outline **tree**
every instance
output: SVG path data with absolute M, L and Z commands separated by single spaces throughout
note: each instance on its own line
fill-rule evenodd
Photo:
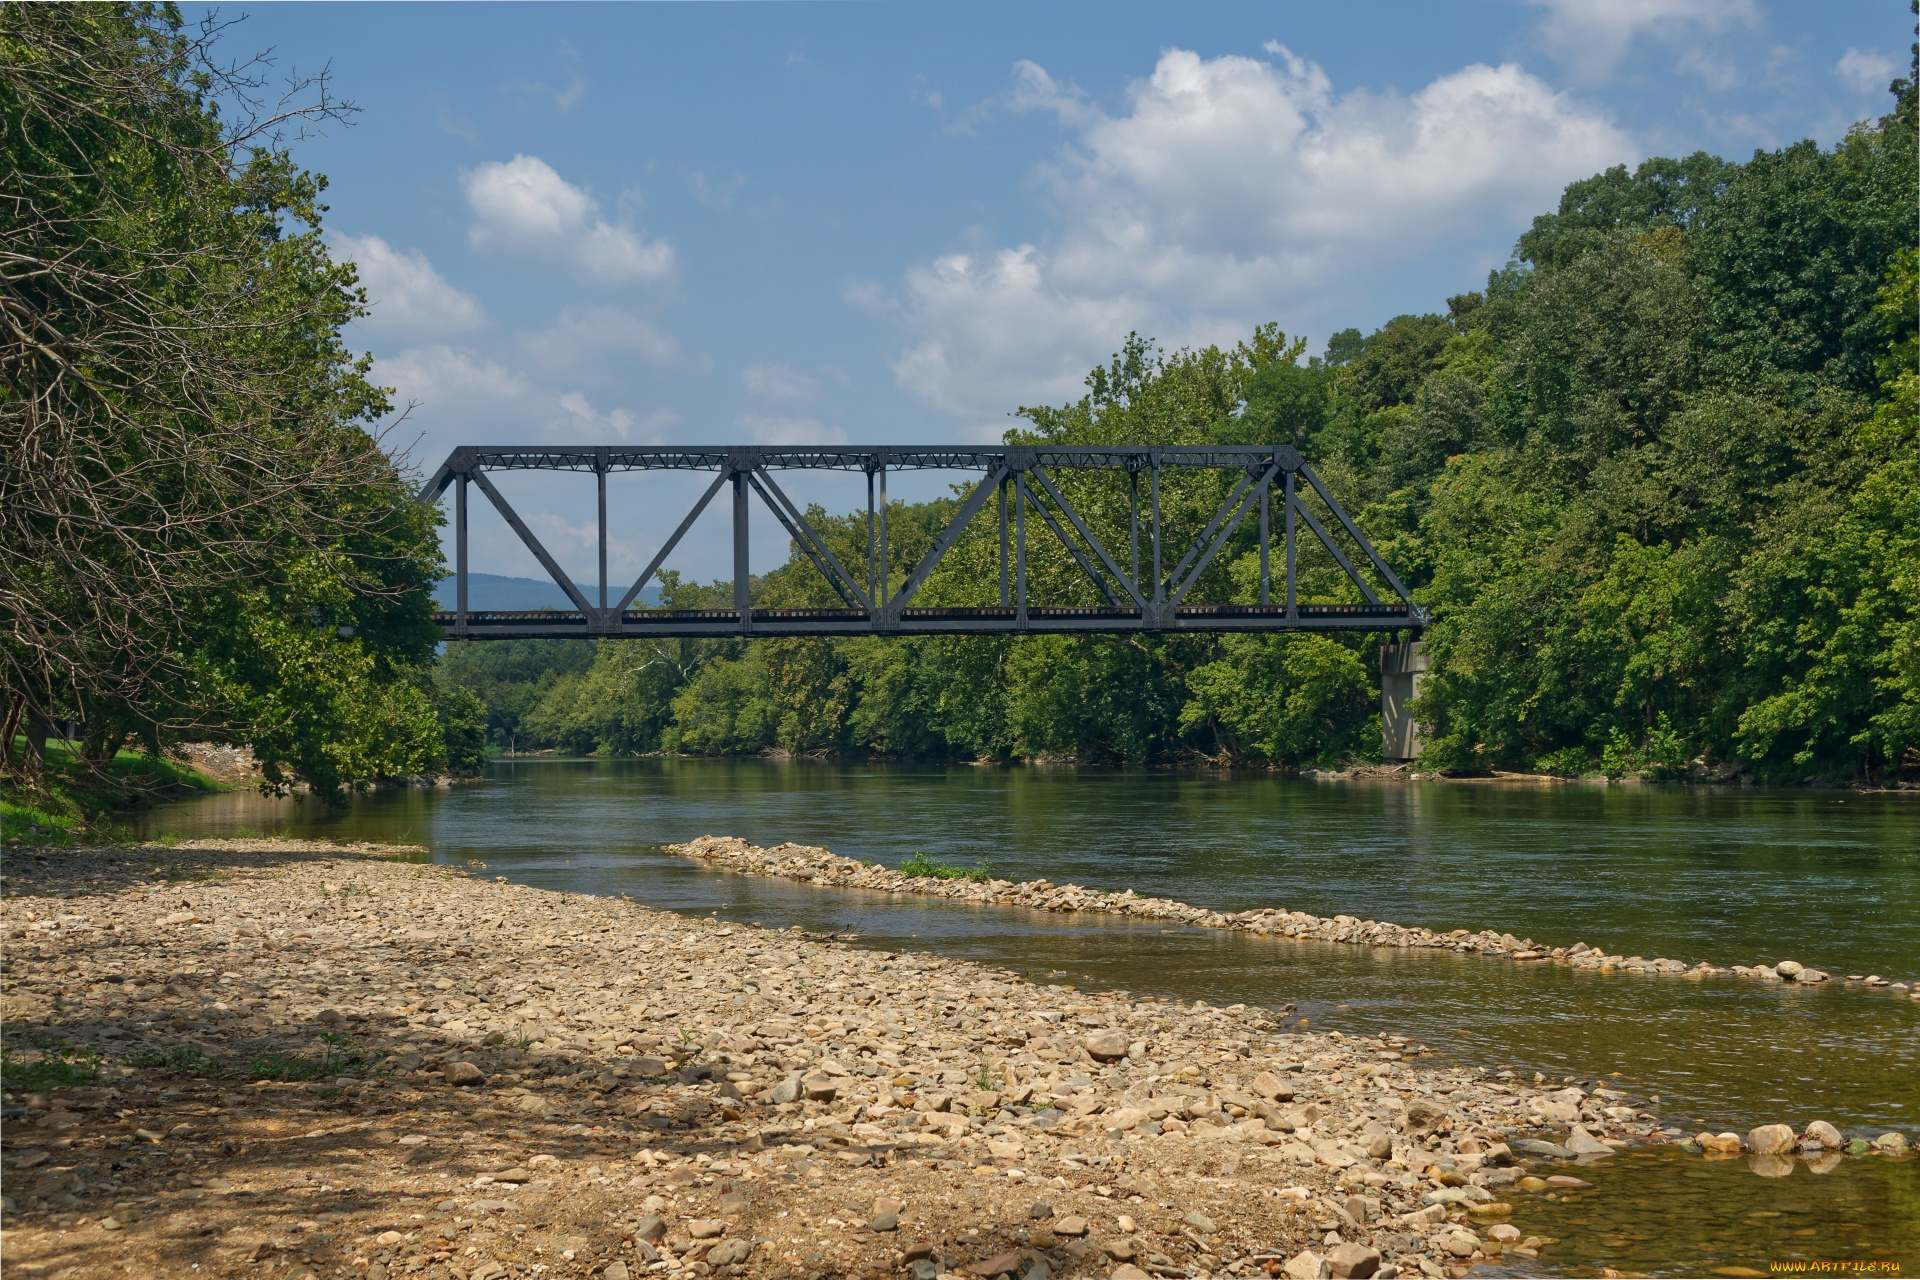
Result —
M 273 781 L 305 781 L 328 793 L 379 775 L 436 767 L 444 749 L 422 674 L 434 643 L 427 586 L 439 575 L 434 514 L 412 503 L 406 476 L 369 431 L 389 415 L 389 402 L 339 336 L 365 303 L 350 266 L 331 261 L 320 237 L 324 180 L 298 168 L 284 149 L 285 131 L 342 116 L 321 80 L 294 84 L 277 104 L 262 99 L 264 64 L 217 62 L 218 25 L 188 35 L 171 5 L 0 5 L 0 518 L 0 670 L 14 719 L 78 718 L 104 746 L 132 737 L 153 750 L 188 733 L 251 741 Z

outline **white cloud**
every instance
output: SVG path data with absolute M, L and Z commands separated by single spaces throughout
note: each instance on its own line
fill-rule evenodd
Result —
M 789 366 L 775 363 L 758 363 L 743 369 L 742 382 L 750 393 L 760 399 L 773 402 L 808 400 L 817 392 L 817 382 L 813 378 Z
M 1597 80 L 1610 75 L 1635 42 L 1645 36 L 1683 47 L 1683 63 L 1690 69 L 1708 71 L 1718 64 L 1702 58 L 1696 42 L 1704 35 L 1714 35 L 1737 26 L 1757 29 L 1761 19 L 1755 0 L 1531 0 L 1534 5 L 1547 11 L 1538 32 L 1542 46 L 1584 79 Z
M 396 389 L 396 403 L 417 405 L 410 421 L 432 439 L 428 452 L 457 444 L 504 440 L 522 442 L 541 434 L 574 443 L 611 441 L 658 442 L 662 433 L 680 424 L 680 416 L 668 407 L 641 414 L 625 406 L 597 407 L 583 391 L 539 384 L 496 362 L 466 349 L 443 344 L 413 347 L 377 361 L 375 379 Z
M 1508 237 L 1573 179 L 1635 156 L 1633 143 L 1599 111 L 1557 92 L 1517 66 L 1471 66 L 1437 79 L 1410 97 L 1335 92 L 1323 70 L 1274 44 L 1275 63 L 1230 55 L 1209 61 L 1182 49 L 1164 51 L 1151 77 L 1130 87 L 1128 111 L 1114 116 L 1086 107 L 1035 67 L 1017 70 L 1024 102 L 1078 122 L 1077 141 L 1043 175 L 1060 220 L 1045 244 L 946 254 L 907 272 L 900 318 L 915 338 L 894 364 L 897 381 L 925 404 L 977 422 L 1000 421 L 1018 403 L 1054 402 L 1078 394 L 1085 370 L 1135 328 L 1175 343 L 1242 337 L 1255 321 L 1297 314 L 1315 293 L 1354 273 L 1421 253 L 1442 237 L 1494 225 Z M 874 307 L 872 296 L 855 289 L 848 298 Z
M 661 433 L 680 423 L 680 416 L 669 408 L 658 409 L 642 417 L 623 407 L 614 407 L 604 412 L 596 409 L 582 392 L 571 391 L 559 395 L 555 403 L 560 412 L 547 417 L 544 426 L 548 434 L 565 437 L 571 441 L 594 443 L 617 439 L 629 443 L 661 443 Z
M 521 377 L 497 363 L 443 343 L 411 348 L 377 362 L 376 377 L 380 382 L 394 386 L 399 403 L 418 402 L 432 417 L 440 418 L 445 411 L 505 404 L 520 400 L 532 390 Z
M 369 299 L 370 313 L 361 323 L 375 332 L 417 339 L 482 328 L 488 322 L 480 301 L 449 284 L 419 251 L 399 251 L 377 235 L 355 236 L 332 234 L 328 237 L 338 256 L 353 261 Z
M 654 282 L 669 278 L 675 270 L 675 252 L 665 240 L 647 241 L 629 225 L 612 225 L 601 216 L 598 204 L 585 190 L 566 181 L 547 163 L 535 156 L 517 155 L 509 162 L 488 162 L 465 176 L 465 192 L 475 219 L 468 232 L 472 247 L 545 269 L 560 270 L 588 282 L 614 285 Z
M 599 306 L 567 309 L 545 331 L 523 335 L 520 345 L 530 358 L 548 371 L 580 371 L 608 356 L 633 356 L 652 366 L 664 368 L 684 367 L 691 364 L 677 339 L 648 320 L 618 308 Z
M 766 445 L 817 445 L 844 444 L 847 438 L 842 428 L 826 426 L 814 418 L 756 414 L 745 414 L 735 421 L 746 431 L 751 442 Z
M 1835 64 L 1834 72 L 1857 93 L 1864 95 L 1884 93 L 1901 68 L 1899 60 L 1890 54 L 1875 50 L 1862 50 L 1850 47 Z
M 704 171 L 695 171 L 687 174 L 687 182 L 690 192 L 698 203 L 713 210 L 724 210 L 730 207 L 748 180 L 744 174 L 736 172 L 723 179 L 710 178 Z

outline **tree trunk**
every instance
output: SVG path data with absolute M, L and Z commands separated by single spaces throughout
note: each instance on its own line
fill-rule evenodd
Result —
M 45 758 L 46 740 L 51 731 L 51 724 L 47 716 L 36 707 L 29 706 L 26 711 L 26 744 L 22 762 L 21 775 L 29 784 L 38 785 L 41 778 Z
M 9 695 L 4 723 L 0 728 L 0 773 L 12 772 L 13 762 L 13 740 L 18 732 L 20 721 L 26 705 L 26 698 Z

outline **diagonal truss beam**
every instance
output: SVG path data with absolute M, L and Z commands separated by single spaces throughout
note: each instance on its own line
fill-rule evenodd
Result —
M 724 472 L 715 479 L 674 532 L 667 540 L 614 608 L 616 614 L 624 612 L 644 589 L 646 585 L 726 483 L 728 478 Z
M 1025 492 L 1026 500 L 1040 516 L 1070 554 L 1080 569 L 1102 593 L 1108 603 L 1117 607 L 1119 603 L 1118 598 L 1079 547 L 1067 534 L 1049 509 L 1028 488 Z M 1028 472 L 1030 477 L 1040 480 L 1042 486 L 1051 492 L 1052 487 L 1037 467 Z
M 769 490 L 770 482 L 757 471 L 749 471 L 745 473 L 748 483 L 787 531 L 793 542 L 834 589 L 844 603 L 850 607 L 866 607 L 864 596 L 857 587 L 850 590 L 848 585 L 822 557 L 809 528 L 803 529 Z
M 1186 576 L 1189 566 L 1205 552 L 1209 559 L 1221 540 L 1215 538 L 1224 523 L 1243 507 L 1245 495 L 1252 486 L 1255 472 L 1249 469 L 1241 477 L 1226 501 L 1217 511 L 1177 566 L 1161 585 L 1171 603 L 1177 583 L 1182 594 L 1197 578 L 1198 570 L 1191 576 Z
M 952 518 L 935 539 L 933 544 L 910 573 L 900 588 L 879 611 L 881 617 L 896 624 L 903 615 L 908 603 L 939 562 L 958 541 L 961 535 L 1010 470 L 1002 461 L 990 469 L 987 475 L 972 491 Z
M 1126 590 L 1135 607 L 1145 610 L 1147 603 L 1138 588 L 1136 577 L 1123 573 L 1103 544 L 1091 531 L 1062 493 L 1056 487 L 1042 469 L 1035 467 L 1030 474 L 1034 478 L 1100 558 L 1108 571 Z M 1109 602 L 1118 603 L 1109 590 L 1107 594 Z M 1082 568 L 1093 574 L 1082 559 Z M 1076 559 L 1080 559 L 1078 551 L 1070 546 L 1075 551 Z
M 475 467 L 470 473 L 471 477 L 543 566 L 557 585 L 561 587 L 582 612 L 592 613 L 593 609 L 580 589 L 551 556 L 513 508 L 486 477 L 485 472 Z
M 1362 592 L 1370 604 L 1378 605 L 1382 602 L 1372 587 L 1358 572 L 1346 554 L 1342 551 L 1317 519 L 1296 494 L 1293 506 L 1340 566 Z
M 1271 467 L 1263 467 L 1258 472 L 1258 480 L 1252 472 L 1243 477 L 1227 504 L 1215 518 L 1216 522 L 1224 521 L 1190 572 L 1168 596 L 1169 603 L 1177 606 L 1205 571 L 1220 550 L 1232 537 L 1254 502 L 1264 495 L 1272 473 Z
M 856 579 L 850 574 L 819 532 L 815 530 L 799 509 L 777 484 L 769 472 L 761 465 L 751 473 L 755 488 L 824 577 L 825 576 L 848 605 L 872 610 L 871 599 Z
M 1312 469 L 1303 462 L 1300 467 L 1300 472 L 1362 550 L 1396 595 L 1404 601 L 1411 601 L 1410 594 L 1397 576 L 1323 485 Z

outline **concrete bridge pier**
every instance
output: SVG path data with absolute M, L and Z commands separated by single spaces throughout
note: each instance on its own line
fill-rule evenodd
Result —
M 1383 759 L 1388 763 L 1408 762 L 1418 757 L 1420 749 L 1417 726 L 1410 711 L 1410 704 L 1417 697 L 1422 677 L 1429 671 L 1430 663 L 1420 640 L 1384 645 L 1381 651 Z

